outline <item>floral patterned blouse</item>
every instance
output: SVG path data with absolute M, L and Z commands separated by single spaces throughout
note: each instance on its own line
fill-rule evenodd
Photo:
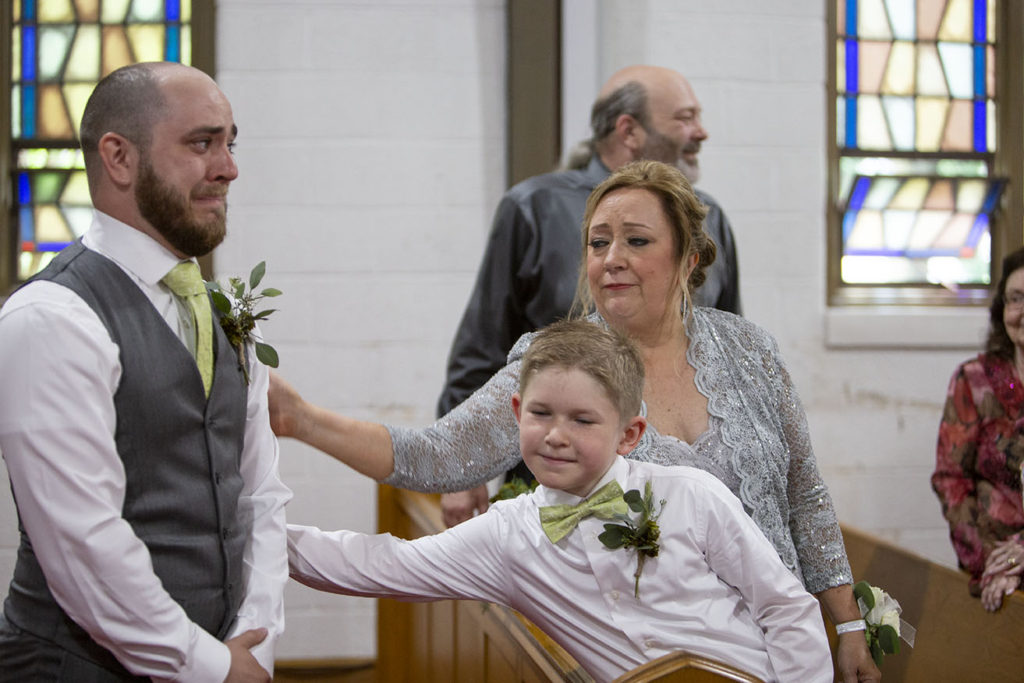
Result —
M 1021 469 L 1024 458 L 1024 389 L 1012 362 L 981 353 L 977 358 L 961 364 L 951 378 L 939 431 L 935 471 L 931 479 L 933 488 L 941 500 L 943 513 L 949 523 L 952 543 L 961 567 L 971 573 L 972 588 L 976 588 L 987 557 L 996 542 L 1017 536 L 1024 528 Z

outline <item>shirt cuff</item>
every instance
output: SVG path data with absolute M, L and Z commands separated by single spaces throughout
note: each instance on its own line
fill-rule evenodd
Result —
M 227 646 L 204 630 L 192 624 L 197 637 L 189 659 L 182 668 L 173 678 L 163 679 L 153 678 L 154 681 L 166 681 L 170 683 L 223 683 L 229 674 L 231 663 L 231 655 Z

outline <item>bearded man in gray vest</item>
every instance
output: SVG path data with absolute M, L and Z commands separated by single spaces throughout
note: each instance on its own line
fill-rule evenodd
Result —
M 287 576 L 284 506 L 291 494 L 277 476 L 278 450 L 266 415 L 267 370 L 247 359 L 250 383 L 210 306 L 194 261 L 217 246 L 225 235 L 227 189 L 238 173 L 231 151 L 237 131 L 229 103 L 212 79 L 198 70 L 177 64 L 151 62 L 118 69 L 100 82 L 87 103 L 80 132 L 95 213 L 90 230 L 8 300 L 0 313 L 0 444 L 18 511 L 21 541 L 0 627 L 0 681 L 120 681 L 141 678 L 181 681 L 267 681 L 273 669 L 273 646 L 283 627 L 282 593 Z

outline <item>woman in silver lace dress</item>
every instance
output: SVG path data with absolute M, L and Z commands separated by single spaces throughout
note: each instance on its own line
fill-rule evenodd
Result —
M 773 338 L 761 328 L 740 317 L 713 309 L 688 307 L 689 293 L 704 281 L 704 268 L 715 259 L 715 246 L 701 228 L 705 210 L 680 172 L 665 164 L 644 161 L 624 166 L 593 191 L 584 216 L 583 258 L 574 314 L 597 308 L 593 317 L 629 334 L 641 349 L 646 369 L 644 410 L 650 424 L 642 442 L 628 457 L 665 464 L 688 464 L 716 474 L 740 499 L 748 513 L 774 545 L 785 564 L 819 597 L 834 623 L 855 622 L 861 616 L 852 594 L 852 578 L 833 505 L 812 451 L 805 414 Z M 425 491 L 452 491 L 470 488 L 507 470 L 519 458 L 518 431 L 509 400 L 516 389 L 521 358 L 533 335 L 527 334 L 511 350 L 508 365 L 454 411 L 424 430 L 385 426 L 350 419 L 307 403 L 278 376 L 271 381 L 271 418 L 276 434 L 298 438 L 371 477 L 397 487 Z M 838 669 L 845 681 L 879 680 L 880 676 L 869 655 L 863 633 L 851 631 L 839 636 Z

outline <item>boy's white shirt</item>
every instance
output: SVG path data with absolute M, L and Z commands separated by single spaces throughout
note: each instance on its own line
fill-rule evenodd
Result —
M 402 597 L 409 599 L 474 599 L 506 604 L 522 613 L 562 645 L 598 680 L 611 680 L 631 668 L 675 650 L 684 650 L 733 664 L 768 681 L 833 681 L 831 658 L 817 600 L 807 593 L 728 489 L 709 473 L 685 466 L 667 467 L 617 458 L 595 489 L 616 478 L 624 490 L 644 488 L 645 481 L 652 481 L 655 501 L 666 499 L 660 519 L 660 556 L 646 560 L 639 584 L 639 599 L 634 597 L 635 550 L 605 548 L 598 538 L 606 522 L 590 516 L 558 544 L 551 544 L 540 527 L 538 507 L 582 500 L 575 495 L 541 486 L 531 494 L 494 504 L 488 512 L 442 533 L 409 542 L 386 535 L 369 536 L 348 531 L 325 532 L 312 527 L 289 525 L 289 555 L 292 577 L 321 590 L 359 595 Z

